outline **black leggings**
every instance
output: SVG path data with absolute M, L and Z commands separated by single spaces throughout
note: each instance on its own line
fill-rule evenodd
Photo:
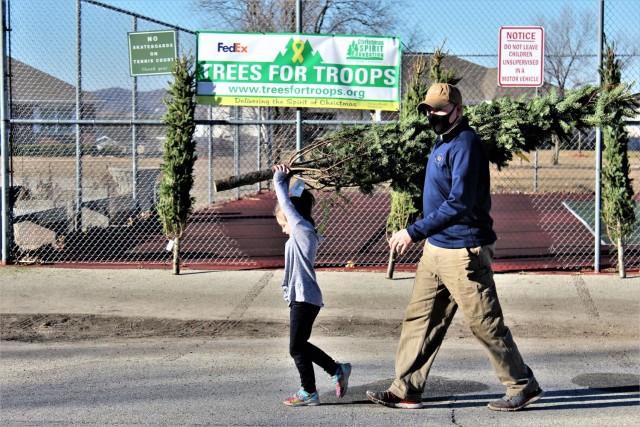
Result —
M 309 342 L 313 324 L 321 307 L 303 302 L 292 302 L 290 308 L 290 340 L 289 351 L 295 363 L 300 375 L 302 388 L 307 392 L 312 393 L 316 391 L 315 376 L 314 374 L 313 363 L 315 363 L 325 370 L 329 375 L 333 376 L 338 368 L 339 365 L 329 356 L 323 351 Z

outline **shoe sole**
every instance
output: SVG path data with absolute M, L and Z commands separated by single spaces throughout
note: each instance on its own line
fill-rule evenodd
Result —
M 340 394 L 336 393 L 338 398 L 341 398 L 345 396 L 348 390 L 348 382 L 351 372 L 351 368 L 352 370 L 351 364 L 347 363 L 346 365 L 345 363 L 346 368 L 346 372 L 344 374 L 345 381 L 344 382 L 344 387 L 341 391 L 343 392 Z
M 545 393 L 543 389 L 538 394 L 532 397 L 520 406 L 513 408 L 500 408 L 491 406 L 491 404 L 487 405 L 489 409 L 496 411 L 510 412 L 514 412 L 522 409 L 530 404 L 534 403 L 542 397 L 543 397 Z
M 294 404 L 283 402 L 286 406 L 292 407 L 309 406 L 319 406 L 321 402 L 317 401 L 313 401 L 315 402 L 305 402 Z
M 375 403 L 386 407 L 404 409 L 421 409 L 425 406 L 421 402 L 411 403 L 394 403 L 383 401 L 385 400 L 378 399 L 367 392 L 366 394 L 369 399 L 370 400 Z

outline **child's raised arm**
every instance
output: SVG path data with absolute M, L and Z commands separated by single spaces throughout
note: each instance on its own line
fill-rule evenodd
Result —
M 272 167 L 274 174 L 273 180 L 278 202 L 289 224 L 293 227 L 303 220 L 303 217 L 298 213 L 290 199 L 289 195 L 290 167 L 286 164 L 279 164 Z

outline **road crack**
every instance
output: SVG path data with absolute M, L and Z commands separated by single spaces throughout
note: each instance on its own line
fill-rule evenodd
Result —
M 592 318 L 598 319 L 600 318 L 599 313 L 582 276 L 578 275 L 573 275 L 573 281 L 582 304 L 585 309 L 588 316 Z

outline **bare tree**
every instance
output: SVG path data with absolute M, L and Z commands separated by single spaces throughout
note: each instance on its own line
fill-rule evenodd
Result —
M 397 2 L 389 0 L 304 0 L 302 4 L 302 32 L 308 33 L 387 34 L 393 29 L 394 17 L 389 11 L 389 7 Z M 222 23 L 226 26 L 225 30 L 242 31 L 281 32 L 296 32 L 296 0 L 195 0 L 198 8 L 210 14 L 214 21 Z
M 424 30 L 424 26 L 419 23 L 415 23 L 410 27 L 404 27 L 404 31 L 401 32 L 402 47 L 403 53 L 412 52 L 419 52 L 423 51 L 423 47 L 429 43 L 430 38 L 426 36 Z
M 545 30 L 545 76 L 547 81 L 556 86 L 562 96 L 565 90 L 595 82 L 597 66 L 593 61 L 597 58 L 597 33 L 596 16 L 593 11 L 585 11 L 580 14 L 569 6 L 564 6 L 559 14 L 551 18 L 543 16 L 538 18 L 539 23 Z
M 592 11 L 585 11 L 579 15 L 571 6 L 564 5 L 560 13 L 551 18 L 544 16 L 538 17 L 539 25 L 545 29 L 545 80 L 556 87 L 561 97 L 567 89 L 575 88 L 594 81 L 597 75 L 594 71 L 598 66 L 592 62 L 597 55 L 591 53 L 593 46 L 597 46 L 597 26 L 595 25 L 596 17 Z M 553 137 L 554 151 L 551 163 L 556 166 L 559 162 L 560 142 L 557 137 Z

